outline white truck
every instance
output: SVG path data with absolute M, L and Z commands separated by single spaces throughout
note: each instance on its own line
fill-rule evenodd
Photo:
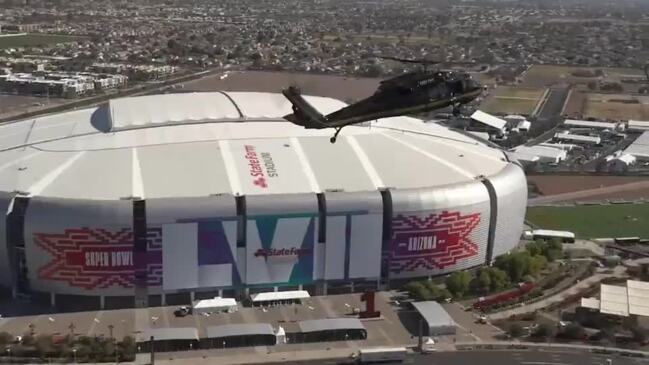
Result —
M 360 349 L 358 353 L 355 357 L 358 362 L 362 364 L 368 363 L 387 362 L 400 362 L 405 360 L 407 356 L 407 349 L 404 347 L 381 347 L 375 348 Z

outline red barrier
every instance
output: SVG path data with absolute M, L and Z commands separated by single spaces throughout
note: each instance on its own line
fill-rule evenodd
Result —
M 536 286 L 532 283 L 525 283 L 518 288 L 505 292 L 501 293 L 479 300 L 472 305 L 476 309 L 484 309 L 494 305 L 510 301 L 517 298 L 521 297 L 529 292 Z

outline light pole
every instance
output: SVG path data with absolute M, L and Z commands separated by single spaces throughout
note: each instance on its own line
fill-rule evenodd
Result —
M 73 351 L 73 355 L 74 363 L 77 363 L 77 359 L 76 355 L 77 351 L 77 348 L 73 348 L 72 351 Z
M 109 332 L 109 338 L 112 339 L 113 339 L 113 331 L 114 327 L 112 324 L 108 326 Z
M 8 355 L 8 362 L 10 363 L 12 362 L 11 355 L 11 348 L 12 347 L 8 346 L 6 347 L 6 351 Z

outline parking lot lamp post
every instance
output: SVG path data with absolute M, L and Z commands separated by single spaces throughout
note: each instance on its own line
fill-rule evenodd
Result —
M 76 352 L 77 354 L 77 349 L 76 347 L 72 349 L 73 353 L 74 364 L 75 363 L 77 363 L 77 359 Z
M 11 348 L 12 347 L 8 346 L 7 345 L 6 350 L 8 357 L 8 363 L 11 363 L 12 362 L 11 355 Z

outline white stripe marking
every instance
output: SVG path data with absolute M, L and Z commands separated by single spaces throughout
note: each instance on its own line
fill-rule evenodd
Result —
M 39 151 L 35 151 L 35 152 L 28 154 L 22 156 L 10 162 L 0 165 L 0 170 L 3 170 L 7 168 L 17 164 L 22 161 L 29 159 L 34 156 L 39 154 L 43 152 Z
M 373 184 L 376 189 L 384 188 L 385 186 L 383 183 L 381 178 L 372 164 L 364 150 L 360 146 L 354 136 L 349 135 L 343 136 L 347 141 L 356 154 L 363 167 L 365 171 L 368 175 Z
M 66 170 L 73 164 L 82 156 L 85 154 L 85 151 L 81 151 L 73 156 L 53 170 L 48 173 L 42 178 L 28 189 L 29 195 L 31 197 L 38 195 L 43 191 L 53 182 Z
M 317 180 L 306 155 L 299 141 L 296 137 L 291 137 L 290 141 L 293 146 L 299 160 L 302 166 L 302 169 L 305 174 L 314 193 L 320 193 L 321 191 Z
M 526 362 L 521 362 L 521 364 L 528 365 L 570 365 L 572 364 L 556 362 L 551 362 L 533 361 L 530 361 Z
M 144 186 L 142 177 L 141 168 L 138 155 L 137 148 L 133 147 L 132 150 L 132 197 L 137 197 L 143 199 L 145 198 Z
M 232 154 L 231 147 L 229 141 L 225 140 L 219 140 L 219 147 L 221 151 L 221 155 L 223 159 L 226 172 L 230 185 L 231 190 L 234 195 L 239 195 L 243 194 L 234 158 Z
M 451 169 L 456 171 L 462 175 L 471 179 L 475 177 L 470 173 L 458 167 L 454 164 L 448 162 L 422 149 L 411 144 L 409 144 L 384 132 L 381 132 L 382 135 L 399 143 L 430 158 L 431 159 L 450 168 Z

